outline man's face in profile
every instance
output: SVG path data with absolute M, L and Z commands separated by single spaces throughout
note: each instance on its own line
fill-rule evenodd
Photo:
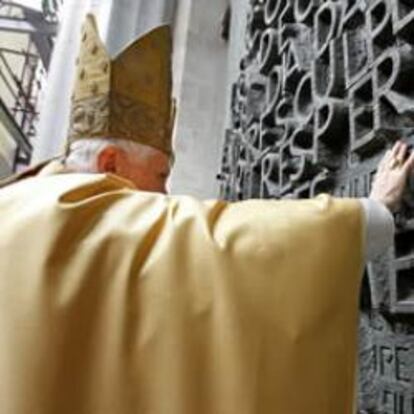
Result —
M 147 147 L 143 154 L 128 153 L 122 149 L 116 146 L 108 146 L 98 154 L 98 171 L 101 173 L 111 173 L 116 174 L 132 182 L 137 189 L 144 191 L 166 193 L 166 184 L 170 173 L 171 165 L 170 157 L 162 151 L 153 148 Z
M 155 150 L 146 157 L 141 160 L 131 156 L 127 164 L 128 172 L 128 179 L 133 182 L 138 189 L 144 191 L 167 193 L 166 186 L 171 167 L 170 158 L 165 153 Z

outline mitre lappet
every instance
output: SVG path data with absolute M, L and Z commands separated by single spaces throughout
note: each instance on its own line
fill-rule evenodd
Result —
M 133 42 L 112 59 L 99 36 L 97 25 L 93 15 L 88 14 L 82 29 L 80 52 L 77 61 L 77 71 L 72 101 L 68 144 L 83 138 L 106 137 L 128 140 L 153 147 L 172 156 L 172 132 L 175 115 L 175 106 L 172 97 L 172 80 L 171 65 L 172 45 L 170 28 L 166 25 L 156 28 Z

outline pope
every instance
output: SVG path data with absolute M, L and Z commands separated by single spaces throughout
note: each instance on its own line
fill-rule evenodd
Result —
M 325 195 L 302 201 L 253 200 L 234 203 L 197 200 L 191 197 L 165 195 L 165 186 L 173 156 L 171 136 L 174 119 L 174 104 L 171 98 L 171 43 L 168 27 L 157 28 L 128 46 L 121 54 L 111 59 L 101 42 L 93 16 L 88 16 L 83 29 L 66 155 L 3 181 L 0 192 L 1 226 L 0 287 L 0 413 L 19 414 L 349 414 L 355 412 L 358 310 L 358 297 L 364 260 L 389 248 L 393 238 L 393 219 L 390 211 L 398 207 L 407 178 L 414 166 L 414 156 L 407 156 L 407 146 L 400 141 L 384 155 L 369 199 L 338 199 Z

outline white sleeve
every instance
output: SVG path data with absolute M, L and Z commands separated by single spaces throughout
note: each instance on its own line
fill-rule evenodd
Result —
M 395 229 L 394 219 L 390 211 L 380 202 L 367 198 L 359 198 L 364 211 L 365 219 L 365 257 L 366 261 L 371 260 L 377 256 L 384 253 L 393 245 Z

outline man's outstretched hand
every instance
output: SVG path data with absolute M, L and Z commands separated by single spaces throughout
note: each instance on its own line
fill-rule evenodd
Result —
M 386 152 L 379 164 L 377 172 L 375 176 L 370 195 L 371 198 L 384 204 L 391 211 L 396 211 L 399 207 L 401 203 L 403 193 L 409 176 L 412 172 L 414 168 L 414 152 L 407 157 L 408 145 L 399 140 L 392 148 Z

